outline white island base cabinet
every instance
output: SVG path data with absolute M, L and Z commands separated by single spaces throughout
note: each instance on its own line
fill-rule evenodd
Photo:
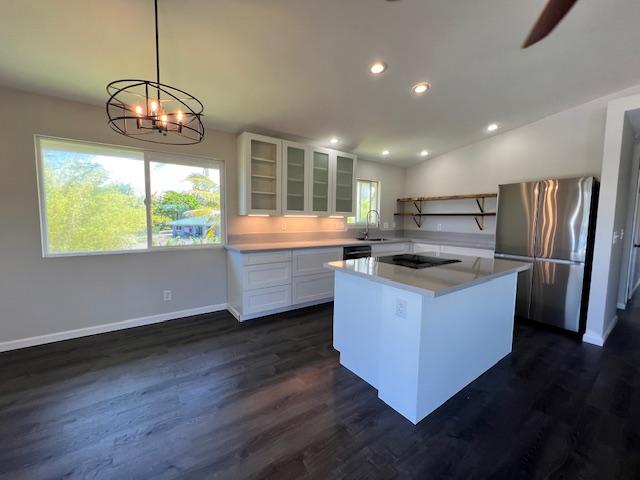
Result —
M 503 276 L 491 281 L 440 296 L 430 296 L 369 280 L 336 270 L 334 309 L 334 348 L 340 352 L 340 363 L 377 389 L 379 398 L 415 424 L 511 352 L 513 332 L 517 273 Z
M 240 322 L 281 312 L 332 301 L 334 289 L 334 273 L 323 267 L 325 263 L 342 259 L 342 248 L 313 248 L 307 249 L 245 253 L 234 251 L 227 251 L 229 310 Z

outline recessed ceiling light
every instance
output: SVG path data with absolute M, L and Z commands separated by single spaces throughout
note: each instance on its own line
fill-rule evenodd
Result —
M 382 155 L 384 156 L 388 156 L 390 153 L 390 151 L 388 150 L 384 150 L 383 152 L 382 150 Z
M 498 130 L 499 129 L 499 125 L 497 123 L 493 123 L 487 126 L 487 132 L 493 132 Z
M 417 95 L 421 95 L 427 92 L 431 89 L 431 84 L 427 82 L 422 82 L 418 83 L 412 87 L 412 92 Z
M 330 139 L 330 143 L 334 145 L 339 143 L 339 139 L 337 137 L 333 137 Z
M 374 75 L 378 75 L 382 73 L 387 69 L 387 65 L 383 62 L 378 61 L 373 63 L 370 66 L 370 72 Z
M 429 151 L 427 150 L 423 150 L 420 152 L 420 156 L 425 157 L 429 155 Z

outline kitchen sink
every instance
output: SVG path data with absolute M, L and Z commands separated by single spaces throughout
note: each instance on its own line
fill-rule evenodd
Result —
M 375 238 L 370 238 L 358 237 L 357 240 L 363 241 L 378 242 L 382 242 L 390 239 L 386 238 L 379 237 Z

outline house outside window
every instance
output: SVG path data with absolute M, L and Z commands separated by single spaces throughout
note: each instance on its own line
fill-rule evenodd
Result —
M 347 217 L 347 223 L 353 225 L 364 225 L 366 222 L 366 216 L 369 211 L 373 209 L 379 212 L 380 208 L 380 184 L 378 181 L 358 179 L 356 183 L 356 217 Z
M 208 158 L 162 153 L 131 148 L 36 136 L 43 256 L 84 255 L 152 250 L 159 248 L 175 248 L 218 245 L 224 242 L 223 201 L 224 170 L 222 163 Z

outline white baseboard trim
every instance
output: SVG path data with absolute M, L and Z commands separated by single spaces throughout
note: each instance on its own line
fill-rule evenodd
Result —
M 582 340 L 583 342 L 602 347 L 605 343 L 608 337 L 613 330 L 617 324 L 619 316 L 615 315 L 610 322 L 610 323 L 603 335 L 590 331 L 588 331 L 583 335 Z
M 65 340 L 125 329 L 158 323 L 181 318 L 197 315 L 221 311 L 227 309 L 227 304 L 216 304 L 195 308 L 169 312 L 100 325 L 37 336 L 3 342 L 0 342 L 0 352 L 18 349 Z

